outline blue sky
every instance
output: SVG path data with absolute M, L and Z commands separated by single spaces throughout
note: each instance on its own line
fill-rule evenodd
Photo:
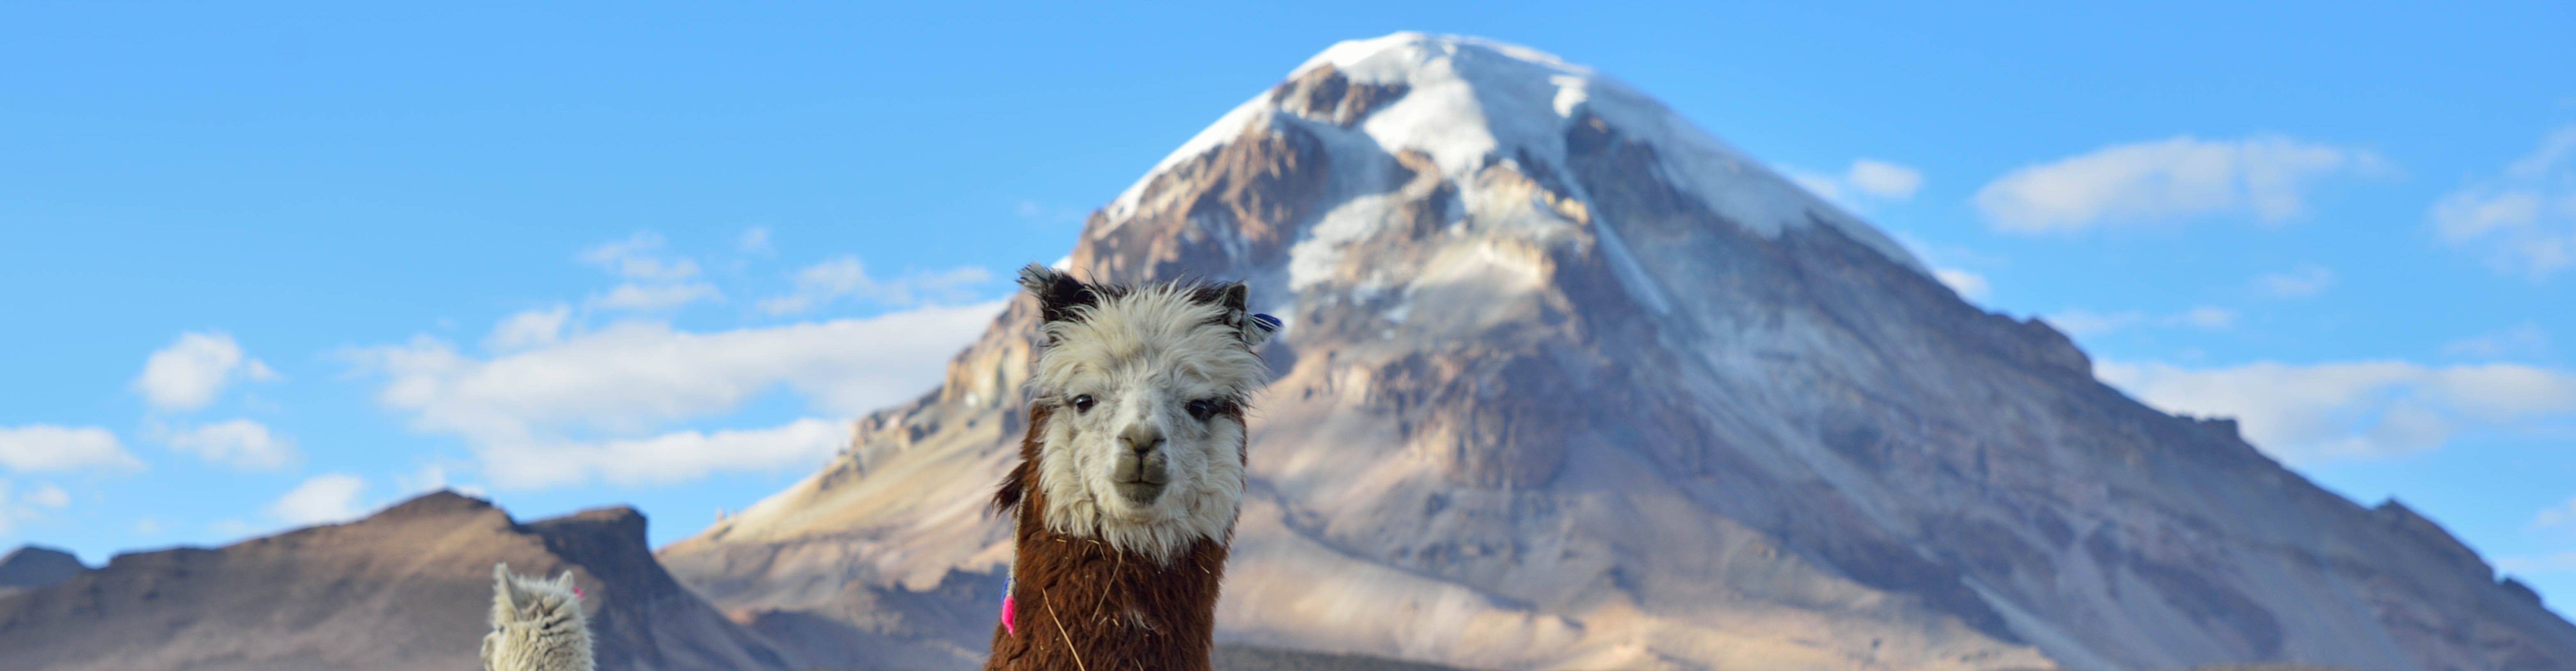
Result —
M 2576 39 L 2576 11 L 2563 4 L 2134 3 L 2116 7 L 1700 4 L 1462 5 L 1307 2 L 1067 9 L 1035 5 L 180 5 L 0 4 L 0 366 L 0 543 L 67 546 L 95 564 L 116 551 L 220 542 L 358 514 L 441 484 L 482 490 L 524 518 L 627 502 L 651 514 L 656 543 L 672 541 L 797 479 L 830 453 L 842 420 L 929 389 L 944 362 L 1007 294 L 1007 269 L 1065 254 L 1081 221 L 1178 144 L 1333 41 L 1411 30 L 1479 35 L 1540 48 L 1622 79 L 1898 235 L 1980 305 L 2017 316 L 2040 314 L 2076 335 L 2110 382 L 2169 410 L 2242 416 L 2258 445 L 2330 488 L 2370 504 L 2397 495 L 2563 606 L 2576 597 Z

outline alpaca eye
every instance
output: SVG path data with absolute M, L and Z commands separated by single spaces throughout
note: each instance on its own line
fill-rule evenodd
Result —
M 1091 396 L 1086 394 L 1077 396 L 1071 401 L 1078 412 L 1086 412 L 1096 404 L 1096 400 Z
M 1206 400 L 1193 400 L 1184 405 L 1185 409 L 1194 419 L 1205 421 L 1211 418 L 1216 411 L 1216 403 Z

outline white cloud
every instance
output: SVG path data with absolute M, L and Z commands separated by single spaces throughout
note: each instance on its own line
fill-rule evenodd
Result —
M 2527 324 L 2510 330 L 2463 339 L 2446 344 L 2439 350 L 2443 355 L 2452 357 L 2489 359 L 2522 356 L 2541 356 L 2549 351 L 2548 335 L 2535 324 Z
M 722 295 L 713 284 L 692 280 L 701 271 L 696 261 L 683 257 L 668 257 L 658 254 L 666 242 L 659 234 L 639 231 L 625 240 L 608 243 L 583 251 L 576 256 L 580 261 L 602 268 L 626 280 L 606 294 L 592 296 L 587 303 L 590 307 L 640 311 L 668 310 L 701 300 L 722 300 Z
M 67 491 L 53 484 L 40 485 L 35 491 L 29 493 L 26 497 L 27 502 L 40 507 L 55 509 L 61 509 L 66 507 L 70 504 L 71 500 Z
M 2342 173 L 2386 172 L 2388 164 L 2371 152 L 2266 135 L 2233 141 L 2205 141 L 2186 135 L 2159 141 L 2115 145 L 2049 163 L 2021 167 L 1982 187 L 1973 199 L 1988 220 L 2001 230 L 2016 232 L 2076 231 L 2099 225 L 2225 213 L 2249 213 L 2264 223 L 2279 223 L 2306 213 L 2306 190 L 2320 179 Z
M 298 526 L 339 522 L 358 518 L 365 512 L 359 502 L 359 495 L 365 487 L 365 481 L 357 475 L 334 473 L 315 476 L 308 479 L 279 498 L 266 509 L 267 514 L 290 524 Z
M 485 338 L 484 345 L 490 351 L 507 351 L 557 343 L 570 317 L 569 306 L 559 304 L 548 309 L 520 311 L 505 319 Z
M 1990 291 L 1989 283 L 1982 275 L 1965 270 L 1950 268 L 1941 268 L 1934 270 L 1936 279 L 1956 292 L 1964 298 L 1972 300 L 1980 300 L 1986 297 Z
M 1783 168 L 1792 181 L 1821 197 L 1847 207 L 1864 204 L 1856 201 L 1866 199 L 1894 202 L 1908 201 L 1918 192 L 1923 180 L 1921 173 L 1914 168 L 1890 162 L 1863 158 L 1855 160 L 1846 171 L 1838 175 L 1812 173 L 1792 168 Z
M 280 470 L 296 462 L 300 456 L 292 441 L 276 435 L 263 424 L 249 419 L 238 419 L 180 430 L 170 436 L 168 442 L 172 448 L 196 455 L 210 463 L 218 463 L 244 470 Z
M 166 532 L 166 525 L 158 519 L 150 517 L 136 519 L 132 532 L 135 536 L 155 536 Z
M 40 509 L 62 509 L 70 504 L 70 495 L 59 487 L 49 484 L 42 485 L 22 496 L 13 494 L 13 483 L 5 479 L 0 479 L 0 537 L 5 537 L 13 533 L 15 524 L 20 521 L 41 519 L 44 515 Z
M 921 303 L 965 300 L 971 298 L 967 288 L 991 280 L 990 272 L 978 267 L 961 267 L 933 273 L 917 273 L 890 281 L 880 281 L 869 276 L 863 263 L 854 256 L 843 255 L 800 270 L 795 279 L 796 290 L 792 294 L 761 300 L 758 307 L 772 315 L 796 314 L 820 307 L 840 298 L 848 297 L 886 305 L 907 306 Z
M 2234 312 L 2221 308 L 2201 306 L 2190 309 L 2177 317 L 2178 323 L 2206 329 L 2224 329 L 2232 326 L 2234 322 Z
M 654 254 L 664 246 L 664 240 L 660 235 L 649 232 L 637 232 L 625 240 L 608 243 L 586 250 L 576 256 L 580 261 L 601 267 L 621 277 L 634 280 L 665 281 L 683 280 L 697 275 L 700 269 L 694 261 L 686 258 L 667 258 Z
M 2535 528 L 2544 528 L 2567 525 L 2576 522 L 2576 498 L 2572 498 L 2567 501 L 2543 510 L 2536 514 L 2531 526 Z
M 0 427 L 0 465 L 18 471 L 66 471 L 85 468 L 140 469 L 144 464 L 124 449 L 113 433 L 101 428 L 37 424 L 14 427 Z
M 656 478 L 683 471 L 698 475 L 718 468 L 768 468 L 766 459 L 685 461 L 674 471 L 647 463 L 625 467 L 566 456 L 567 472 L 517 473 L 499 466 L 520 463 L 514 452 L 558 450 L 575 456 L 602 445 L 639 454 L 668 454 L 667 443 L 630 440 L 664 431 L 672 423 L 718 416 L 761 394 L 781 388 L 803 396 L 810 408 L 832 415 L 853 416 L 909 398 L 940 381 L 947 359 L 981 333 L 1005 303 L 998 301 L 959 307 L 928 307 L 873 317 L 708 333 L 677 331 L 664 324 L 631 322 L 574 335 L 554 345 L 483 359 L 461 354 L 449 343 L 422 335 L 408 344 L 372 347 L 350 353 L 362 369 L 385 377 L 380 403 L 411 414 L 414 429 L 463 436 L 476 451 L 492 484 L 514 487 L 590 476 Z
M 2166 412 L 2237 417 L 2248 440 L 2276 458 L 2297 465 L 2344 459 L 2400 455 L 2436 448 L 2456 432 L 2469 429 L 2521 430 L 2576 418 L 2576 375 L 2524 366 L 2494 365 L 2431 367 L 2403 361 L 2371 361 L 2294 365 L 2266 362 L 2224 368 L 2186 369 L 2159 362 L 2137 364 L 2103 361 L 2095 366 L 2097 377 Z
M 741 252 L 749 254 L 774 254 L 770 230 L 764 226 L 756 226 L 744 231 L 737 239 L 737 247 Z
M 2079 309 L 2067 310 L 2040 317 L 2063 333 L 2071 335 L 2088 335 L 2106 333 L 2141 326 L 2188 326 L 2211 330 L 2233 327 L 2235 312 L 2226 309 L 2208 306 L 2198 306 L 2177 314 L 2158 317 L 2134 309 L 2112 313 L 2096 313 Z
M 1913 168 L 1897 164 L 1867 159 L 1857 159 L 1846 174 L 1845 179 L 1863 192 L 1873 196 L 1899 201 L 1912 199 L 1922 183 L 1922 174 Z
M 133 387 L 144 395 L 148 403 L 158 410 L 194 410 L 212 403 L 226 385 L 237 379 L 270 380 L 277 376 L 264 362 L 246 358 L 243 351 L 230 335 L 219 332 L 185 332 L 172 344 L 151 354 L 147 360 L 144 372 L 133 382 Z
M 2433 206 L 2429 215 L 2440 237 L 2455 245 L 2484 245 L 2497 268 L 2542 279 L 2576 262 L 2576 124 L 2551 131 L 2534 152 L 2508 165 L 2502 175 L 2465 186 L 2444 196 Z
M 690 480 L 718 470 L 748 471 L 810 466 L 820 463 L 847 444 L 849 428 L 846 421 L 806 418 L 781 426 L 757 430 L 681 431 L 638 439 L 533 444 L 485 453 L 486 471 L 502 487 L 531 488 L 578 484 L 594 477 L 619 485 L 658 484 Z
M 2336 282 L 2337 276 L 2330 268 L 2312 264 L 2304 264 L 2292 270 L 2279 273 L 2268 273 L 2256 277 L 2253 282 L 2256 291 L 2262 295 L 2279 298 L 2290 298 L 2311 296 L 2321 293 Z
M 592 297 L 588 303 L 594 307 L 640 311 L 655 311 L 671 309 L 701 300 L 722 300 L 722 294 L 714 285 L 702 282 L 689 282 L 670 284 L 642 284 L 630 282 L 621 284 L 606 294 Z
M 414 474 L 395 476 L 395 488 L 405 497 L 444 489 L 451 490 L 471 496 L 481 496 L 485 491 L 480 487 L 472 484 L 451 481 L 446 464 L 433 463 L 424 466 Z

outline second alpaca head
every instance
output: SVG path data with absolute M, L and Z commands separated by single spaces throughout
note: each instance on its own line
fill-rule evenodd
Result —
M 509 571 L 506 564 L 494 565 L 494 597 L 490 617 L 491 631 L 486 635 L 479 655 L 486 671 L 593 671 L 592 640 L 573 575 L 569 570 L 551 579 L 519 575 Z
M 1248 289 L 1242 284 L 1158 283 L 1132 287 L 1088 284 L 1040 265 L 1021 270 L 1020 283 L 1037 297 L 1044 321 L 1040 334 L 1044 345 L 1031 380 L 1032 408 L 1046 417 L 1035 438 L 1041 447 L 1035 468 L 1045 507 L 1040 513 L 1052 532 L 1100 539 L 1116 548 L 1166 563 L 1200 538 L 1226 540 L 1236 519 L 1245 479 L 1246 409 L 1252 395 L 1268 383 L 1268 368 L 1253 350 L 1278 329 L 1278 321 L 1246 310 Z

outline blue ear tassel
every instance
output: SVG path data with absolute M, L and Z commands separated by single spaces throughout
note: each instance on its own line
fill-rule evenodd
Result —
M 1278 318 L 1265 314 L 1252 314 L 1252 320 L 1255 326 L 1265 332 L 1276 332 L 1284 323 Z

